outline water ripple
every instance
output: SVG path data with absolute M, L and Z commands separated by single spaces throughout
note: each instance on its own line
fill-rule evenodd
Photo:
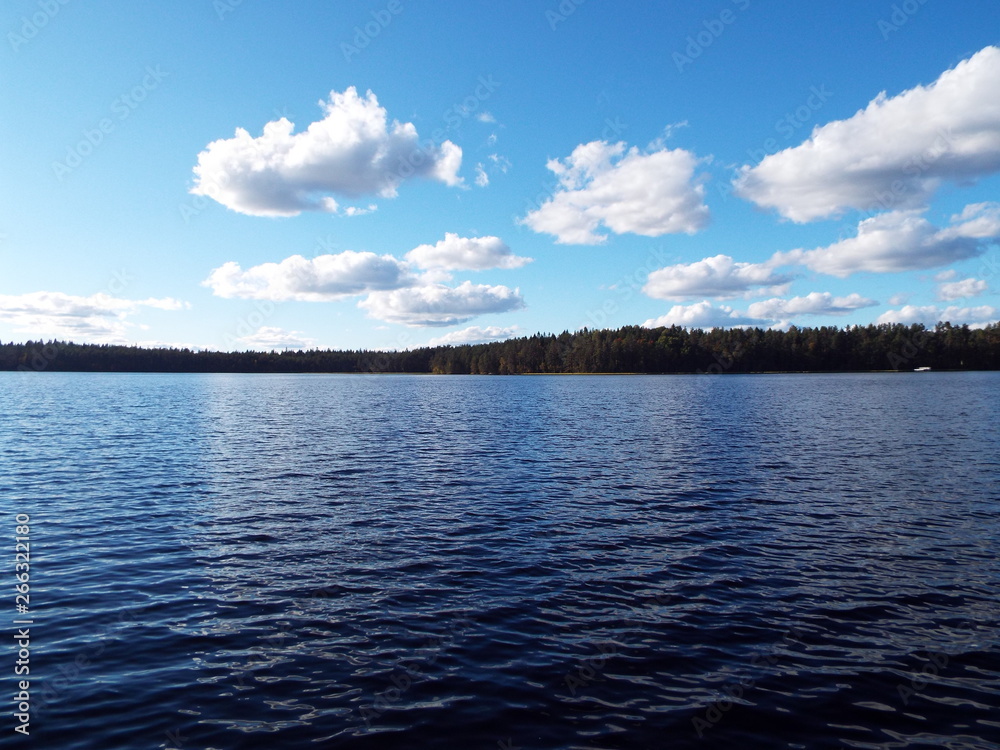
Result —
M 0 373 L 0 486 L 13 511 L 32 515 L 33 689 L 33 740 L 60 749 L 324 747 L 337 748 L 996 748 L 1000 747 L 1000 626 L 998 374 L 550 378 L 38 374 Z

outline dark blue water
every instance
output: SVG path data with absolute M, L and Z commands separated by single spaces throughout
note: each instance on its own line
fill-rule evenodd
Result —
M 0 744 L 66 750 L 132 748 L 1000 748 L 1000 565 L 997 555 L 1000 520 L 1000 373 L 676 377 L 244 376 L 1 373 L 0 487 L 8 540 L 18 512 L 31 516 L 31 735 L 20 743 L 8 698 Z M 3 694 L 13 693 L 13 646 L 4 649 Z M 2 620 L 15 618 L 12 590 Z

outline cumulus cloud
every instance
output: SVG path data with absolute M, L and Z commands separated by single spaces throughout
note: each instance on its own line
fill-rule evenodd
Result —
M 966 307 L 950 306 L 942 309 L 936 306 L 918 306 L 906 305 L 900 309 L 887 311 L 878 317 L 876 323 L 900 323 L 908 325 L 919 323 L 929 327 L 939 322 L 949 322 L 955 325 L 967 324 L 974 328 L 980 328 L 990 323 L 1000 321 L 1000 310 L 990 306 Z
M 377 210 L 377 204 L 370 204 L 366 207 L 348 206 L 343 209 L 343 214 L 347 216 L 359 216 L 371 213 Z
M 11 324 L 15 329 L 37 337 L 64 339 L 80 343 L 127 343 L 130 331 L 138 326 L 128 319 L 146 308 L 173 311 L 191 308 L 189 304 L 172 298 L 150 298 L 143 300 L 127 300 L 100 293 L 86 297 L 44 291 L 17 295 L 0 295 L 0 320 Z
M 357 304 L 373 318 L 414 327 L 457 325 L 482 314 L 504 312 L 522 308 L 524 303 L 519 291 L 503 286 L 477 285 L 467 281 L 453 288 L 440 282 L 450 279 L 449 271 L 520 267 L 532 259 L 515 256 L 499 238 L 493 236 L 466 238 L 447 232 L 445 238 L 434 245 L 422 245 L 411 251 L 404 262 L 389 255 L 352 251 L 321 255 L 310 260 L 296 254 L 278 263 L 265 263 L 243 270 L 237 262 L 228 262 L 213 270 L 203 283 L 219 297 L 284 301 L 325 302 L 366 294 L 366 298 Z M 294 331 L 285 339 L 272 328 L 264 332 L 269 338 L 248 342 L 259 346 L 277 348 L 305 346 L 312 342 Z M 411 273 L 415 266 L 426 270 L 419 277 Z
M 476 166 L 475 184 L 480 187 L 485 187 L 489 185 L 489 176 L 483 167 L 482 163 L 478 163 Z
M 858 309 L 878 305 L 877 301 L 866 298 L 856 293 L 843 297 L 834 297 L 829 293 L 812 292 L 804 296 L 794 297 L 790 299 L 774 298 L 749 305 L 747 312 L 750 317 L 760 319 L 783 320 L 800 315 L 843 315 Z
M 953 232 L 965 237 L 987 240 L 994 239 L 1000 236 L 1000 203 L 992 202 L 982 202 L 967 205 L 960 214 L 954 215 L 951 218 Z
M 266 124 L 260 137 L 253 138 L 244 128 L 238 128 L 233 138 L 213 141 L 199 154 L 192 194 L 206 196 L 240 213 L 261 216 L 292 216 L 304 211 L 338 212 L 339 206 L 334 196 L 356 198 L 367 194 L 394 198 L 402 181 L 415 176 L 437 180 L 451 186 L 460 185 L 461 149 L 449 140 L 437 146 L 429 141 L 421 142 L 413 123 L 388 122 L 387 113 L 370 90 L 363 99 L 352 86 L 341 93 L 331 91 L 329 101 L 319 101 L 325 117 L 309 125 L 305 131 L 294 133 L 294 124 L 284 117 Z
M 989 288 L 987 282 L 983 280 L 972 278 L 968 278 L 963 280 L 939 284 L 938 295 L 939 299 L 947 301 L 978 296 L 987 292 Z
M 550 160 L 546 167 L 558 177 L 559 185 L 554 194 L 537 209 L 530 212 L 520 221 L 536 232 L 554 235 L 558 244 L 602 244 L 609 236 L 598 231 L 601 226 L 617 234 L 630 233 L 651 237 L 674 233 L 694 233 L 708 225 L 709 211 L 704 202 L 704 186 L 694 174 L 700 160 L 692 153 L 682 149 L 670 150 L 657 141 L 644 153 L 621 142 L 594 141 L 576 147 L 568 158 Z
M 516 336 L 521 330 L 520 326 L 504 327 L 491 326 L 487 327 L 471 326 L 462 330 L 454 331 L 439 337 L 433 338 L 428 342 L 428 346 L 457 345 L 485 343 L 505 340 Z
M 877 302 L 855 293 L 842 297 L 835 297 L 829 293 L 812 292 L 806 295 L 789 299 L 775 298 L 751 304 L 746 311 L 740 311 L 725 305 L 715 305 L 707 300 L 688 305 L 675 305 L 665 315 L 645 321 L 643 326 L 648 328 L 678 326 L 689 328 L 761 327 L 766 328 L 788 327 L 793 317 L 808 315 L 843 315 L 858 309 L 877 305 Z
M 531 258 L 516 256 L 500 238 L 493 236 L 466 238 L 453 233 L 446 233 L 445 238 L 433 245 L 425 244 L 413 249 L 405 256 L 408 261 L 421 268 L 428 269 L 463 270 L 482 270 L 496 268 L 511 269 L 520 267 L 532 261 Z
M 692 263 L 669 266 L 651 272 L 643 289 L 648 296 L 659 299 L 677 300 L 696 299 L 700 297 L 730 298 L 744 295 L 752 290 L 762 293 L 783 294 L 793 277 L 776 273 L 772 265 L 736 262 L 730 257 L 722 254 Z
M 390 323 L 396 323 L 414 327 L 440 327 L 461 324 L 483 314 L 507 312 L 524 308 L 524 302 L 519 290 L 500 285 L 496 286 L 476 284 L 467 281 L 456 287 L 449 287 L 442 284 L 429 284 L 390 291 L 373 292 L 358 304 L 372 317 Z
M 725 305 L 715 306 L 708 300 L 688 305 L 675 305 L 664 315 L 645 321 L 642 325 L 647 328 L 678 326 L 689 328 L 710 328 L 766 325 L 769 321 L 751 318 Z
M 202 284 L 210 288 L 216 296 L 227 298 L 259 299 L 277 301 L 327 301 L 374 291 L 397 289 L 415 283 L 404 264 L 390 255 L 379 256 L 370 252 L 345 251 L 340 253 L 320 255 L 310 260 L 296 254 L 278 263 L 265 263 L 243 270 L 238 263 L 230 261 L 215 269 Z
M 316 340 L 308 337 L 299 331 L 287 331 L 279 327 L 261 326 L 254 333 L 234 339 L 237 349 L 245 350 L 266 351 L 285 349 L 300 350 L 315 346 Z
M 941 75 L 933 84 L 913 88 L 890 98 L 884 92 L 851 118 L 816 128 L 805 143 L 765 157 L 757 166 L 744 166 L 734 182 L 736 194 L 796 222 L 806 222 L 837 215 L 847 209 L 914 208 L 923 205 L 943 181 L 965 182 L 1000 170 L 1000 48 L 991 45 Z
M 1000 203 L 981 203 L 968 206 L 961 214 L 951 217 L 952 225 L 940 230 L 922 216 L 923 211 L 893 211 L 860 221 L 856 236 L 822 248 L 776 253 L 771 262 L 778 264 L 799 263 L 819 272 L 841 277 L 860 271 L 890 272 L 933 268 L 980 255 L 989 240 L 1000 237 Z

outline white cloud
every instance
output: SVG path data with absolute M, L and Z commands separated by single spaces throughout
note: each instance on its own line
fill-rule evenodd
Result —
M 842 315 L 861 308 L 877 305 L 877 301 L 866 298 L 856 293 L 843 297 L 834 297 L 828 292 L 812 292 L 807 295 L 787 299 L 775 298 L 750 304 L 746 313 L 753 318 L 777 320 L 783 320 L 800 315 Z
M 987 292 L 989 288 L 987 282 L 983 280 L 972 278 L 968 278 L 963 280 L 939 284 L 938 295 L 939 299 L 949 301 L 953 300 L 978 296 Z
M 431 284 L 392 291 L 374 292 L 357 305 L 366 310 L 371 317 L 387 322 L 417 327 L 449 326 L 463 323 L 479 315 L 517 310 L 524 307 L 524 302 L 518 289 L 501 286 L 475 285 L 467 281 L 456 287 L 450 287 L 440 284 Z
M 983 202 L 967 205 L 960 214 L 951 216 L 952 227 L 951 231 L 965 237 L 988 240 L 1000 237 L 1000 203 L 992 202 Z
M 508 172 L 512 165 L 511 161 L 505 156 L 500 155 L 496 153 L 488 154 L 488 159 L 494 164 L 493 168 L 503 174 Z
M 377 204 L 370 204 L 366 207 L 347 206 L 343 211 L 343 214 L 347 216 L 359 216 L 371 213 L 377 210 Z
M 445 238 L 434 245 L 421 245 L 407 253 L 406 260 L 423 269 L 468 270 L 482 270 L 494 268 L 512 269 L 520 267 L 532 261 L 531 258 L 515 256 L 510 249 L 500 238 L 493 236 L 466 238 L 453 233 L 446 233 Z
M 466 344 L 474 344 L 505 340 L 516 336 L 521 330 L 520 326 L 504 327 L 491 326 L 487 327 L 472 326 L 461 330 L 454 331 L 439 337 L 433 338 L 428 342 L 428 346 L 438 346 L 449 345 L 456 346 Z
M 952 225 L 944 229 L 937 228 L 922 216 L 923 211 L 892 211 L 861 221 L 856 236 L 823 248 L 776 253 L 771 262 L 776 264 L 799 263 L 819 272 L 842 277 L 861 271 L 890 272 L 933 268 L 979 255 L 984 251 L 986 241 L 1000 236 L 1000 203 L 982 203 L 969 206 L 960 214 L 952 217 Z
M 689 328 L 718 328 L 741 327 L 784 328 L 788 326 L 791 318 L 804 315 L 834 315 L 845 314 L 864 307 L 874 306 L 879 303 L 854 293 L 844 297 L 834 297 L 828 293 L 813 292 L 807 295 L 789 299 L 775 298 L 751 304 L 745 312 L 725 305 L 715 305 L 707 300 L 688 305 L 675 305 L 664 315 L 644 322 L 643 326 L 648 328 L 678 326 Z
M 489 177 L 482 165 L 482 163 L 478 163 L 475 168 L 476 172 L 475 180 L 475 184 L 480 187 L 485 187 L 489 185 Z
M 678 326 L 689 328 L 708 328 L 767 325 L 769 321 L 750 318 L 728 306 L 722 305 L 717 307 L 707 300 L 689 305 L 674 305 L 669 312 L 659 317 L 645 321 L 642 325 L 647 328 Z
M 736 262 L 730 257 L 722 254 L 688 264 L 679 264 L 659 269 L 650 273 L 643 290 L 648 296 L 659 299 L 678 300 L 695 299 L 699 297 L 731 298 L 743 295 L 753 290 L 763 293 L 782 294 L 786 289 L 792 277 L 777 274 L 772 265 Z
M 888 301 L 889 305 L 903 305 L 910 299 L 910 294 L 906 293 L 896 293 L 891 296 Z
M 476 115 L 477 120 L 482 123 L 486 123 L 495 124 L 497 121 L 494 116 L 489 111 L 485 111 Z
M 227 298 L 310 301 L 327 301 L 378 290 L 396 289 L 416 282 L 403 263 L 389 255 L 379 256 L 370 252 L 345 251 L 340 253 L 322 255 L 310 260 L 296 254 L 278 263 L 265 263 L 243 270 L 238 263 L 231 261 L 215 269 L 202 284 L 211 288 L 216 296 Z
M 626 144 L 595 141 L 577 146 L 566 160 L 551 159 L 546 166 L 559 178 L 559 187 L 552 197 L 520 221 L 536 232 L 554 235 L 558 244 L 601 244 L 607 240 L 607 234 L 597 233 L 601 226 L 617 234 L 630 233 L 651 237 L 674 233 L 694 233 L 708 225 L 709 211 L 704 202 L 704 187 L 694 175 L 699 159 L 690 152 L 680 149 L 670 150 L 657 141 L 645 154 L 634 147 L 626 151 Z
M 967 324 L 971 327 L 982 327 L 990 323 L 1000 321 L 1000 310 L 990 306 L 964 307 L 950 306 L 942 309 L 936 306 L 917 306 L 907 305 L 900 309 L 887 311 L 878 317 L 875 323 L 900 323 L 908 325 L 918 323 L 928 326 L 932 326 L 939 322 L 949 322 L 955 325 Z
M 235 339 L 236 348 L 240 350 L 268 351 L 285 349 L 301 350 L 315 346 L 316 340 L 308 337 L 299 331 L 287 331 L 279 327 L 262 326 L 252 334 Z
M 100 293 L 85 297 L 45 291 L 16 295 L 0 295 L 0 320 L 11 324 L 15 329 L 39 338 L 56 338 L 81 343 L 127 343 L 130 330 L 138 326 L 127 319 L 147 308 L 174 311 L 190 308 L 190 304 L 171 298 L 150 298 L 143 300 L 127 300 Z
M 439 146 L 427 141 L 421 143 L 413 123 L 388 122 L 387 113 L 370 90 L 362 99 L 353 86 L 340 93 L 331 90 L 329 101 L 320 101 L 325 116 L 300 133 L 293 133 L 294 124 L 284 117 L 266 124 L 260 137 L 254 138 L 243 128 L 238 128 L 233 138 L 213 141 L 199 154 L 192 194 L 204 195 L 240 213 L 262 216 L 292 216 L 304 211 L 336 212 L 340 207 L 332 196 L 352 198 L 373 194 L 393 198 L 401 182 L 411 177 L 433 178 L 451 186 L 460 185 L 461 148 L 447 140 Z
M 767 156 L 756 167 L 744 166 L 734 183 L 737 194 L 761 206 L 776 209 L 782 216 L 800 223 L 841 214 L 845 209 L 914 208 L 922 206 L 944 180 L 962 183 L 1000 170 L 1000 47 L 987 47 L 940 76 L 933 84 L 915 87 L 889 99 L 884 92 L 853 117 L 816 128 L 809 139 L 798 146 Z

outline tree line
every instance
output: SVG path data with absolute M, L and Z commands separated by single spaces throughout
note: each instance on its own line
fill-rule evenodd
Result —
M 482 344 L 426 347 L 406 351 L 328 350 L 226 352 L 51 341 L 0 344 L 0 370 L 43 371 L 244 373 L 417 373 L 440 374 L 618 373 L 845 372 L 912 369 L 985 370 L 1000 369 L 1000 322 L 978 329 L 942 323 L 933 326 L 892 324 L 764 330 L 759 328 L 691 330 L 676 326 L 647 329 L 639 326 L 535 335 Z

